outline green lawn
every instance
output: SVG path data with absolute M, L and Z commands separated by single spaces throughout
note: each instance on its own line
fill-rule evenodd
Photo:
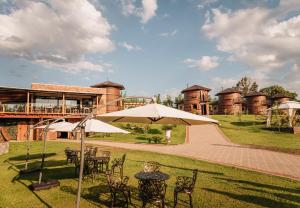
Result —
M 165 139 L 165 130 L 162 129 L 164 125 L 154 124 L 150 125 L 138 124 L 130 124 L 130 128 L 128 128 L 126 123 L 115 123 L 111 124 L 114 125 L 132 133 L 128 134 L 107 134 L 99 133 L 89 136 L 88 139 L 93 140 L 99 140 L 114 141 L 119 142 L 140 143 L 148 143 L 148 138 L 150 138 L 154 136 L 160 136 L 162 139 L 162 144 L 166 144 L 167 143 Z M 173 127 L 172 131 L 171 140 L 170 144 L 181 144 L 185 142 L 186 132 L 186 127 L 182 125 L 178 125 L 174 127 Z M 145 131 L 143 133 L 133 129 L 133 128 L 144 129 L 148 128 L 152 129 L 156 129 L 160 131 L 160 134 L 150 134 Z
M 291 153 L 300 154 L 300 135 L 295 135 L 290 133 L 286 133 L 282 132 L 269 130 L 265 128 L 265 121 L 256 119 L 254 115 L 243 115 L 240 122 L 238 116 L 230 115 L 213 115 L 212 118 L 219 120 L 221 124 L 221 128 L 224 133 L 232 142 L 240 144 L 249 145 L 258 148 L 268 149 L 278 151 Z
M 198 161 L 186 158 L 164 155 L 153 153 L 100 147 L 100 149 L 109 149 L 112 153 L 112 157 L 118 157 L 125 153 L 128 155 L 125 163 L 125 175 L 130 176 L 130 183 L 133 193 L 133 207 L 140 207 L 141 204 L 137 196 L 137 181 L 133 175 L 141 170 L 145 161 L 154 160 L 162 164 L 161 171 L 170 174 L 171 178 L 167 182 L 168 186 L 167 193 L 167 207 L 173 207 L 173 191 L 176 176 L 181 175 L 191 175 L 191 169 L 196 168 L 200 170 L 194 194 L 194 207 L 209 208 L 260 208 L 264 207 L 273 208 L 293 208 L 300 207 L 300 182 L 278 177 L 255 172 Z M 38 180 L 37 174 L 24 177 L 18 177 L 18 168 L 22 168 L 24 163 L 25 143 L 11 143 L 10 153 L 8 155 L 0 156 L 0 177 L 1 181 L 0 190 L 0 208 L 12 207 L 16 208 L 23 207 L 50 207 L 61 208 L 74 207 L 76 191 L 77 180 L 74 176 L 74 166 L 65 164 L 64 148 L 67 146 L 78 148 L 77 144 L 71 144 L 55 142 L 48 142 L 48 157 L 46 161 L 47 170 L 45 173 L 45 179 L 60 179 L 61 186 L 53 189 L 36 192 L 31 192 L 26 186 Z M 84 181 L 83 186 L 82 203 L 81 207 L 107 207 L 109 204 L 108 191 L 104 176 L 101 176 L 99 180 L 93 183 L 90 181 Z M 37 159 L 42 148 L 41 142 L 31 143 L 32 149 L 32 153 Z M 179 207 L 189 207 L 182 200 L 188 197 L 181 197 L 179 203 Z M 35 158 L 30 165 L 37 165 L 38 163 Z

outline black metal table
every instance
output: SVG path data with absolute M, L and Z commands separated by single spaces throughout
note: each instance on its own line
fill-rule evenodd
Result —
M 139 197 L 142 201 L 143 202 L 143 206 L 141 207 L 145 207 L 146 204 L 154 200 L 157 201 L 157 200 L 161 202 L 162 207 L 164 207 L 164 203 L 166 190 L 167 185 L 166 185 L 165 181 L 169 179 L 170 177 L 169 175 L 161 172 L 140 172 L 136 174 L 135 173 L 135 178 L 139 180 Z
M 170 177 L 169 175 L 161 172 L 142 172 L 144 171 L 140 172 L 136 174 L 135 173 L 135 178 L 139 180 L 145 181 L 149 180 L 155 181 L 153 180 L 160 181 L 165 181 L 169 179 Z
M 111 157 L 107 157 L 99 156 L 101 157 L 97 156 L 99 157 L 95 157 L 91 158 L 94 160 L 95 168 L 96 166 L 97 170 L 103 171 L 102 172 L 104 171 L 103 167 L 104 163 L 106 166 L 106 170 L 108 169 L 108 165 L 110 158 Z

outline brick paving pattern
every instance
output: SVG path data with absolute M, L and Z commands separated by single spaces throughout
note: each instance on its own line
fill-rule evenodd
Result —
M 98 141 L 86 141 L 86 143 L 107 146 L 129 149 L 156 152 L 187 157 L 222 164 L 248 169 L 254 170 L 275 175 L 283 176 L 295 179 L 300 181 L 300 156 L 266 150 L 250 148 L 248 147 L 231 143 L 222 133 L 218 127 L 214 125 L 203 125 L 199 126 L 193 126 L 189 127 L 189 144 L 173 145 L 166 145 L 136 144 L 116 142 Z

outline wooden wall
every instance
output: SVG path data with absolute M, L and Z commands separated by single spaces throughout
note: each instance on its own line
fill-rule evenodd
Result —
M 225 94 L 221 94 L 219 95 L 218 108 L 218 114 L 236 114 L 240 112 L 242 112 L 241 94 L 239 93 L 229 93 Z
M 208 91 L 200 90 L 196 90 L 194 91 L 188 91 L 184 93 L 184 111 L 195 113 L 202 115 L 202 108 L 205 107 L 206 109 L 206 115 L 210 114 L 209 113 L 208 93 Z M 197 105 L 197 107 L 195 110 L 192 106 Z
M 261 96 L 251 96 L 246 98 L 247 102 L 247 108 L 249 113 L 252 114 L 258 115 L 262 114 L 266 114 L 267 110 L 267 97 L 263 95 L 259 95 Z

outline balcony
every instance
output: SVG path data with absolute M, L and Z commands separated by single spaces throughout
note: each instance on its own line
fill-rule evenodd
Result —
M 39 103 L 8 103 L 4 104 L 0 104 L 0 114 L 15 114 L 22 115 L 20 114 L 33 115 L 65 115 L 69 114 L 80 115 L 85 115 L 94 112 L 96 113 L 97 106 L 84 106 L 64 105 L 66 106 L 58 105 L 47 105 Z

